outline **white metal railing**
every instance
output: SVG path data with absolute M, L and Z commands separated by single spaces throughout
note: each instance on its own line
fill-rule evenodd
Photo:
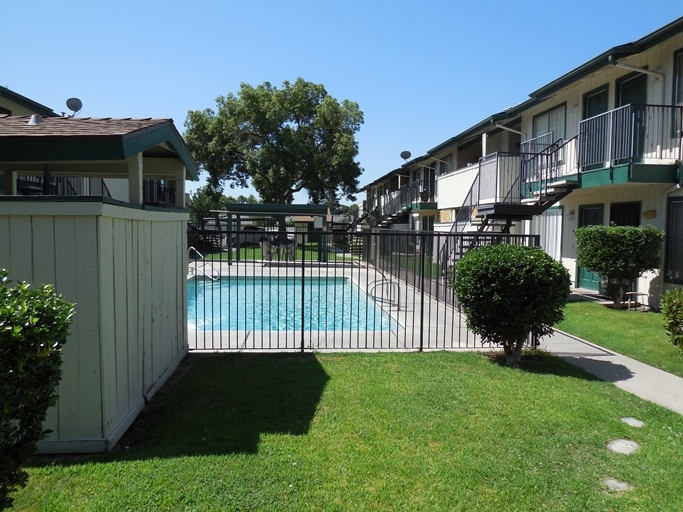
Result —
M 683 117 L 683 107 L 658 105 L 627 105 L 582 121 L 579 126 L 578 166 L 584 167 L 610 163 L 615 161 L 652 160 L 680 160 L 682 156 L 681 141 Z
M 211 261 L 207 261 L 203 254 L 198 251 L 194 246 L 190 246 L 188 250 L 188 258 L 189 260 L 193 251 L 204 263 L 204 267 L 198 267 L 195 263 L 195 266 L 190 269 L 195 276 L 197 272 L 199 272 L 213 281 L 219 280 L 220 276 L 220 269 L 217 270 Z M 212 271 L 211 275 L 204 270 L 207 263 L 210 267 Z
M 540 135 L 528 140 L 521 143 L 520 148 L 520 153 L 525 154 L 536 154 L 540 153 L 544 151 L 551 145 L 555 142 L 553 132 L 548 132 L 548 133 Z

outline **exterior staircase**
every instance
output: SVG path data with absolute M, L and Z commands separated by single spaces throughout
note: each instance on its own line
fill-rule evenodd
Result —
M 532 219 L 535 215 L 539 215 L 570 193 L 577 186 L 577 180 L 566 177 L 576 175 L 570 168 L 576 160 L 575 151 L 577 137 L 565 142 L 559 141 L 536 148 L 528 145 L 536 152 L 522 153 L 494 153 L 481 158 L 479 162 L 479 170 L 451 228 L 451 233 L 473 234 L 469 236 L 458 237 L 451 240 L 445 239 L 439 250 L 439 261 L 448 280 L 451 274 L 449 270 L 464 253 L 483 243 L 495 243 L 491 237 L 496 234 L 508 234 L 515 223 Z

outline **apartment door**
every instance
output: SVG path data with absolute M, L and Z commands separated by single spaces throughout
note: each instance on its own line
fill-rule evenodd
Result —
M 647 75 L 640 73 L 629 75 L 617 83 L 617 107 L 628 105 L 645 105 L 647 101 Z M 632 114 L 633 125 L 623 126 L 622 129 L 627 131 L 624 135 L 629 135 L 627 130 L 632 129 L 633 133 L 632 150 L 631 158 L 642 158 L 645 138 L 645 134 L 646 112 L 644 108 L 635 108 Z
M 608 137 L 608 123 L 602 122 L 596 120 L 585 124 L 583 130 L 581 137 L 585 139 L 585 151 L 589 161 L 595 162 L 589 166 L 584 170 L 590 170 L 602 167 L 608 158 L 607 154 L 608 150 L 605 142 Z M 608 86 L 606 85 L 585 94 L 583 100 L 583 120 L 606 113 L 608 110 Z
M 579 207 L 579 227 L 583 227 L 593 225 L 603 225 L 604 209 L 603 205 L 585 205 Z M 577 268 L 577 287 L 597 291 L 599 291 L 601 279 L 599 275 L 579 266 Z

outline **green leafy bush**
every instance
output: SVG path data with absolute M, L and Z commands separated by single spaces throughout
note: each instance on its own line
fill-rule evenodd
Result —
M 539 338 L 552 332 L 552 326 L 563 319 L 563 310 L 570 293 L 570 277 L 563 265 L 553 259 L 540 248 L 511 245 L 492 245 L 478 248 L 468 252 L 456 263 L 454 288 L 459 302 L 467 318 L 468 327 L 485 341 L 503 346 L 508 365 L 518 364 L 523 346 L 529 334 Z
M 576 232 L 577 264 L 600 275 L 608 284 L 607 292 L 615 301 L 615 307 L 620 307 L 624 289 L 628 281 L 640 277 L 644 272 L 658 270 L 660 263 L 660 252 L 664 234 L 662 230 L 649 226 L 605 226 L 598 225 L 579 228 Z
M 664 327 L 671 340 L 672 344 L 678 346 L 683 351 L 683 289 L 676 289 L 669 291 L 663 295 L 661 303 L 661 309 L 666 322 Z
M 24 461 L 34 453 L 37 444 L 50 431 L 44 431 L 42 427 L 49 406 L 53 405 L 57 400 L 56 388 L 61 377 L 61 347 L 68 335 L 68 330 L 74 310 L 73 306 L 54 293 L 50 284 L 31 291 L 27 283 L 19 283 L 13 287 L 8 286 L 8 271 L 0 269 L 0 395 L 2 403 L 0 410 L 0 508 L 9 508 L 13 500 L 8 495 L 19 486 L 24 486 L 28 477 L 21 467 Z

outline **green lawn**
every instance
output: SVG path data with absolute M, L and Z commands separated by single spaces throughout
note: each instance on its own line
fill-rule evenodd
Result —
M 644 401 L 551 356 L 539 355 L 525 358 L 522 371 L 506 368 L 478 353 L 433 353 L 329 354 L 229 354 L 189 356 L 170 386 L 165 386 L 122 441 L 123 451 L 99 456 L 38 459 L 29 465 L 30 483 L 17 494 L 17 510 L 79 511 L 160 510 L 388 510 L 555 511 L 680 510 L 683 482 L 683 416 Z M 605 443 L 618 437 L 638 441 L 642 448 L 630 457 L 610 452 Z M 621 493 L 608 491 L 602 482 L 608 477 L 629 482 L 635 489 Z M 638 430 L 620 421 L 626 415 L 645 421 L 645 427 Z
M 683 377 L 683 356 L 679 348 L 671 344 L 665 332 L 663 315 L 659 313 L 615 310 L 593 302 L 578 302 L 568 304 L 565 308 L 565 320 L 557 325 L 559 329 L 650 365 L 674 374 Z
M 259 245 L 254 246 L 244 246 L 240 247 L 239 251 L 232 251 L 232 260 L 236 262 L 238 255 L 241 261 L 262 260 L 262 251 Z M 309 243 L 304 246 L 298 245 L 296 250 L 295 261 L 301 262 L 302 256 L 307 261 L 318 261 L 318 243 Z M 347 254 L 330 251 L 327 253 L 328 261 L 338 260 L 341 261 L 355 261 L 359 258 L 352 257 Z M 229 256 L 228 252 L 205 254 L 206 260 L 217 260 L 228 261 Z M 273 250 L 273 260 L 277 261 L 275 250 Z
M 390 266 L 395 266 L 409 271 L 422 276 L 422 271 L 424 271 L 424 275 L 426 279 L 436 279 L 442 277 L 441 266 L 433 262 L 433 256 L 428 256 L 422 257 L 414 255 L 404 254 L 397 254 L 399 253 L 390 255 L 384 257 L 385 267 Z

